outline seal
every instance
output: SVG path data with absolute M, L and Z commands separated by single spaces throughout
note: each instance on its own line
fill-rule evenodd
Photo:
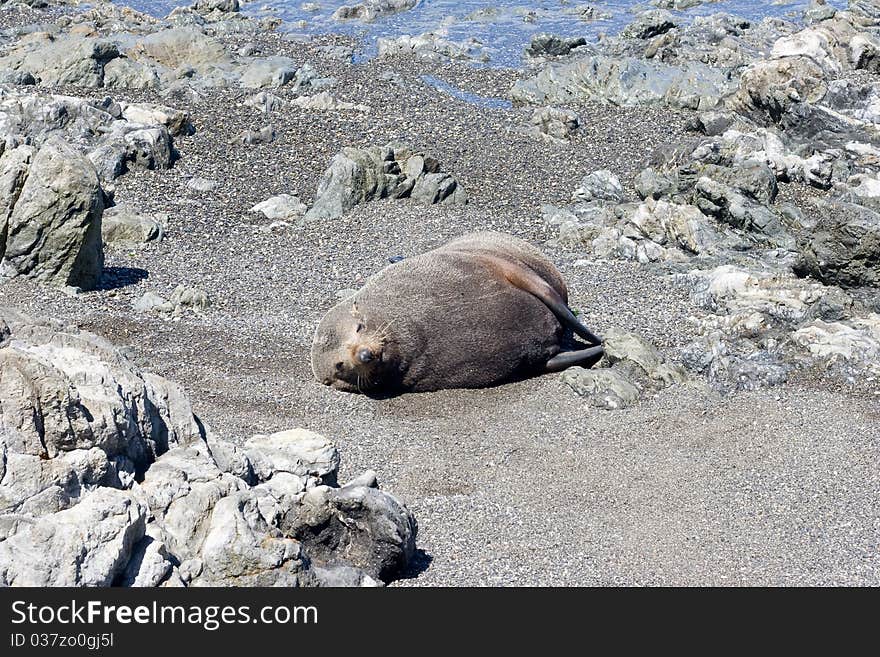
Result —
M 568 291 L 560 272 L 538 249 L 518 238 L 497 232 L 479 232 L 461 236 L 432 251 L 396 262 L 370 277 L 358 292 L 329 309 L 318 325 L 311 350 L 311 365 L 317 381 L 341 390 L 379 396 L 453 388 L 478 388 L 597 361 L 603 352 L 602 340 L 577 319 L 567 305 Z M 588 345 L 571 340 L 572 332 L 587 341 Z

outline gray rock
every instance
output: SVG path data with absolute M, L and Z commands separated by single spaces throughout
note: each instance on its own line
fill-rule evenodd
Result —
M 533 57 L 555 57 L 568 55 L 574 49 L 586 45 L 586 39 L 582 37 L 564 37 L 548 34 L 540 34 L 533 37 L 529 45 L 526 50 L 527 55 Z
M 334 483 L 340 462 L 338 452 L 333 444 L 321 435 L 302 429 L 294 429 L 267 435 L 255 435 L 245 443 L 244 450 L 252 464 L 254 472 L 259 481 L 269 481 L 278 471 L 299 476 L 314 476 L 327 483 Z
M 550 107 L 536 108 L 530 119 L 530 127 L 528 134 L 552 141 L 569 140 L 580 124 L 579 116 L 573 111 Z
M 383 147 L 370 147 L 366 149 L 345 148 L 335 156 L 319 182 L 315 203 L 305 216 L 309 220 L 337 218 L 356 205 L 377 199 L 411 197 L 425 203 L 464 204 L 467 199 L 465 191 L 450 174 L 439 171 L 439 163 L 431 157 L 412 152 L 406 146 L 390 144 Z
M 187 183 L 187 187 L 192 190 L 199 192 L 206 193 L 216 190 L 219 185 L 218 185 L 217 181 L 200 177 L 192 177 Z
M 325 567 L 343 561 L 362 569 L 373 579 L 387 581 L 408 564 L 415 552 L 416 522 L 403 505 L 391 495 L 371 487 L 359 486 L 336 488 L 318 486 L 307 491 L 298 506 L 290 509 L 281 522 L 281 527 L 285 532 L 301 541 L 312 560 Z
M 271 220 L 283 220 L 301 217 L 307 212 L 307 206 L 296 195 L 286 194 L 281 194 L 269 198 L 251 207 L 250 211 L 262 213 L 267 218 Z
M 783 226 L 778 216 L 767 207 L 742 195 L 729 186 L 706 177 L 700 177 L 694 188 L 693 204 L 707 215 L 713 216 L 741 230 L 758 233 L 771 238 L 780 245 L 793 245 L 792 239 Z
M 833 200 L 816 204 L 819 217 L 816 227 L 812 232 L 801 235 L 798 240 L 799 262 L 795 268 L 798 274 L 811 276 L 827 284 L 838 285 L 845 288 L 860 286 L 880 287 L 880 214 L 860 205 Z
M 662 10 L 651 10 L 640 13 L 636 19 L 622 30 L 621 36 L 639 39 L 649 39 L 658 35 L 664 34 L 676 26 L 673 17 L 669 12 Z
M 572 199 L 576 202 L 590 201 L 595 199 L 620 203 L 624 200 L 624 191 L 619 178 L 607 169 L 592 172 L 583 178 L 578 188 L 573 192 Z
M 7 277 L 22 275 L 61 287 L 74 286 L 86 290 L 94 288 L 100 280 L 103 267 L 103 252 L 101 238 L 101 218 L 103 210 L 104 196 L 95 170 L 89 161 L 60 139 L 51 137 L 34 156 L 12 210 L 8 214 L 4 254 L 0 270 Z
M 352 5 L 344 5 L 338 8 L 331 16 L 336 20 L 359 20 L 365 22 L 371 22 L 380 17 L 408 10 L 416 6 L 418 0 L 363 0 L 365 1 Z
M 9 69 L 30 75 L 41 84 L 54 86 L 73 85 L 88 87 L 103 87 L 104 65 L 119 56 L 117 46 L 111 41 L 106 39 L 71 36 L 56 38 L 45 32 L 26 40 L 23 40 L 5 56 L 0 58 L 0 69 Z
M 563 382 L 570 386 L 576 393 L 586 398 L 591 405 L 608 410 L 615 410 L 625 408 L 633 404 L 639 399 L 641 394 L 639 388 L 621 372 L 613 369 L 587 369 L 579 367 L 572 367 L 563 372 L 561 376 Z
M 519 102 L 543 105 L 552 104 L 566 105 L 589 100 L 600 100 L 623 106 L 656 105 L 705 110 L 716 108 L 726 96 L 735 90 L 735 85 L 727 72 L 690 61 L 676 66 L 633 58 L 602 55 L 591 55 L 568 62 L 550 65 L 531 78 L 516 82 L 510 92 L 512 99 Z
M 0 543 L 0 586 L 81 586 L 108 587 L 125 571 L 135 545 L 144 535 L 148 509 L 130 493 L 110 488 L 101 488 L 86 495 L 82 501 L 73 508 L 23 522 L 18 531 Z
M 167 215 L 158 216 L 139 213 L 127 205 L 110 207 L 105 210 L 102 219 L 102 237 L 105 244 L 124 245 L 134 245 L 162 239 L 164 232 L 164 226 L 167 220 Z

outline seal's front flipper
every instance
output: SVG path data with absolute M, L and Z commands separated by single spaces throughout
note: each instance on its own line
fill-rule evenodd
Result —
M 602 345 L 575 351 L 563 352 L 552 358 L 546 363 L 545 368 L 547 372 L 558 372 L 566 369 L 571 366 L 593 364 L 601 357 L 604 352 Z
M 556 290 L 532 270 L 492 256 L 484 256 L 490 263 L 492 267 L 499 269 L 510 283 L 540 299 L 554 314 L 563 326 L 569 327 L 573 332 L 594 345 L 600 345 L 603 341 L 579 321 Z

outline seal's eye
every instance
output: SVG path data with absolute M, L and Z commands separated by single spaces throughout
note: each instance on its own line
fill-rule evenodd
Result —
M 335 370 L 338 372 L 342 371 L 343 367 L 343 363 L 342 362 L 339 362 L 335 363 Z

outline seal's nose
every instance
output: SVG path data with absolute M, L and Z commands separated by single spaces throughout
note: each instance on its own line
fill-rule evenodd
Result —
M 361 363 L 365 364 L 371 362 L 373 359 L 373 355 L 370 349 L 366 348 L 360 348 L 357 353 L 357 358 Z

